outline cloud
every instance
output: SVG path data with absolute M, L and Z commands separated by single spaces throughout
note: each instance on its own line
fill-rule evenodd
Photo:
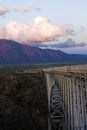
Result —
M 7 14 L 10 10 L 9 9 L 4 7 L 0 7 L 0 15 L 2 16 L 6 15 L 6 12 Z
M 56 38 L 65 36 L 72 35 L 73 33 L 73 29 L 71 28 L 67 25 L 62 25 L 60 26 L 52 24 L 48 18 L 46 17 L 42 17 L 38 16 L 37 18 L 36 16 L 34 23 L 28 23 L 26 24 L 22 23 L 18 23 L 15 21 L 11 21 L 7 23 L 4 27 L 0 28 L 0 38 L 9 39 L 10 39 L 20 42 L 25 43 L 29 43 L 40 42 L 55 41 L 56 39 Z
M 25 8 L 18 8 L 12 9 L 12 11 L 21 12 L 28 12 L 32 10 L 36 10 L 39 11 L 41 9 L 39 8 L 32 8 L 34 7 L 30 8 L 29 7 Z
M 33 3 L 31 2 L 29 2 L 26 7 L 22 8 L 18 8 L 12 9 L 13 11 L 20 12 L 29 12 L 31 10 L 35 10 L 39 11 L 41 9 L 37 7 L 34 7 Z
M 48 47 L 53 48 L 69 48 L 82 47 L 86 46 L 86 43 L 83 42 L 77 43 L 71 39 L 69 39 L 64 42 L 56 44 L 53 44 L 49 45 L 51 44 L 48 45 L 39 43 L 39 44 L 36 45 L 39 47 L 41 47 L 44 48 L 42 47 L 46 48 L 50 48 Z
M 87 44 L 83 42 L 77 43 L 71 39 L 68 39 L 68 40 L 62 43 L 59 43 L 58 46 L 60 48 L 65 48 L 78 47 L 83 47 Z
M 33 3 L 31 2 L 29 2 L 27 6 L 22 8 L 12 8 L 0 7 L 0 16 L 4 16 L 9 12 L 15 11 L 18 12 L 28 12 L 32 10 L 35 10 L 40 11 L 41 9 L 37 7 L 34 7 Z
M 12 8 L 0 7 L 0 16 L 4 16 L 9 12 L 15 11 L 18 12 L 28 12 L 32 10 L 36 10 L 38 11 L 42 10 L 38 7 L 34 6 L 33 2 L 30 1 L 30 2 L 26 4 L 28 5 L 22 8 Z
M 26 8 L 16 8 L 14 9 L 13 10 L 13 11 L 20 12 L 28 12 L 30 10 Z

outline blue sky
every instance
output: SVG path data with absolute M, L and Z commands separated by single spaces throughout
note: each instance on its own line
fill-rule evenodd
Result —
M 24 44 L 32 44 L 44 48 L 46 47 L 55 49 L 59 49 L 69 53 L 80 53 L 87 54 L 87 5 L 87 0 L 60 0 L 62 1 L 54 0 L 0 0 L 0 38 L 3 38 L 15 40 Z M 41 44 L 36 44 L 39 43 Z

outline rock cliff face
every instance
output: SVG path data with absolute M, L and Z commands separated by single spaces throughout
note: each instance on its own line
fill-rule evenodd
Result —
M 36 64 L 43 63 L 58 63 L 56 62 L 60 63 L 71 62 L 73 63 L 78 62 L 87 62 L 87 56 L 82 55 L 70 54 L 65 53 L 59 50 L 42 49 L 41 49 L 37 47 L 34 47 L 26 45 L 21 44 L 11 40 L 1 39 L 0 40 L 0 64 L 27 64 L 32 63 L 30 64 L 35 63 L 33 64 L 38 63 Z

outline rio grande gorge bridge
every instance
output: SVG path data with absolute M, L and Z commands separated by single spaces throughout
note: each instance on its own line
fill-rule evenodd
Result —
M 87 64 L 83 64 L 85 65 L 76 65 L 60 67 L 56 67 L 45 69 L 44 68 L 44 72 L 46 76 L 47 84 L 48 102 L 49 113 L 48 124 L 48 130 L 87 130 Z

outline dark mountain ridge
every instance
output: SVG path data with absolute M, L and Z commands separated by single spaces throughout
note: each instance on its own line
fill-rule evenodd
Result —
M 43 49 L 41 49 L 37 47 L 28 46 L 28 45 L 21 44 L 15 41 L 3 39 L 0 39 L 0 64 L 30 64 L 35 63 L 33 64 L 37 63 L 35 64 L 42 63 L 65 63 L 70 62 L 74 63 L 87 62 L 87 56 L 84 55 L 70 54 L 65 53 L 59 50 Z

